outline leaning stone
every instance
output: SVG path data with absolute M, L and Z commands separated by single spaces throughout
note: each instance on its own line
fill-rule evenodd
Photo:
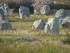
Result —
M 55 17 L 60 17 L 64 18 L 68 15 L 66 15 L 66 11 L 63 9 L 61 9 L 57 11 L 55 15 Z
M 67 14 L 66 10 L 62 9 L 58 10 L 55 14 L 55 17 L 60 18 L 60 22 L 64 21 L 63 20 L 67 15 Z
M 20 6 L 19 11 L 20 18 L 28 18 L 30 15 L 30 11 L 28 7 Z
M 40 13 L 45 15 L 48 14 L 49 14 L 50 10 L 50 6 L 46 5 L 45 5 L 41 7 Z
M 36 20 L 33 24 L 33 28 L 38 29 L 44 29 L 45 25 L 44 21 L 42 19 L 40 20 Z
M 48 34 L 53 33 L 59 33 L 59 19 L 57 18 L 51 18 L 49 19 L 48 20 L 48 21 L 45 26 L 44 31 L 44 32 Z
M 63 27 L 70 27 L 70 17 L 69 16 L 67 17 L 63 20 L 61 24 L 62 24 Z

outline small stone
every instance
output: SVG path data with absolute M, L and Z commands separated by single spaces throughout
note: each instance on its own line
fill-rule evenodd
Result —
M 37 20 L 34 22 L 32 27 L 34 27 L 36 29 L 44 29 L 45 25 L 44 21 L 41 19 L 42 20 Z

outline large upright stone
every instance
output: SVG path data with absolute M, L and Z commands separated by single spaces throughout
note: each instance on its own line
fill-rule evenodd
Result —
M 48 19 L 48 21 L 45 26 L 44 31 L 44 32 L 48 34 L 53 33 L 59 33 L 59 18 L 52 18 Z
M 0 20 L 5 20 L 5 17 L 4 12 L 2 8 L 0 8 Z
M 61 18 L 60 19 L 61 22 L 67 15 L 67 14 L 66 10 L 62 9 L 58 10 L 55 14 L 55 17 Z
M 41 7 L 40 13 L 45 15 L 49 13 L 50 11 L 50 6 L 46 5 L 45 5 Z
M 62 24 L 63 27 L 70 27 L 70 17 L 69 16 L 67 17 L 63 20 L 61 24 Z
M 9 23 L 9 22 L 4 20 L 0 20 L 0 29 L 12 29 L 11 23 Z
M 4 4 L 4 9 L 5 15 L 9 15 L 10 11 L 10 9 L 8 5 L 6 4 Z
M 45 25 L 44 21 L 42 19 L 40 20 L 36 20 L 33 24 L 33 28 L 38 29 L 44 29 Z
M 28 18 L 30 15 L 30 11 L 28 7 L 20 6 L 19 11 L 20 18 Z

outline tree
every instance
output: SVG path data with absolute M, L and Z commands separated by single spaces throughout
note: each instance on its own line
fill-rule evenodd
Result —
M 46 5 L 50 3 L 50 0 L 33 0 L 33 2 L 32 6 L 33 6 L 35 10 L 37 10 L 38 15 L 40 12 L 40 8 L 44 5 Z

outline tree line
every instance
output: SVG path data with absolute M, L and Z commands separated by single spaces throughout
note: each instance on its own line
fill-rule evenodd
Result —
M 50 5 L 50 6 L 54 6 L 55 7 L 57 4 L 59 7 L 64 7 L 64 6 L 70 8 L 70 0 L 0 0 L 0 3 L 5 3 L 8 4 L 10 6 L 10 8 L 14 8 L 14 7 L 18 8 L 20 5 L 27 6 L 27 7 L 31 7 L 32 5 L 35 9 L 39 9 L 42 6 L 46 4 Z M 58 3 L 54 4 L 54 1 L 56 1 Z M 62 1 L 64 1 L 62 2 Z M 59 2 L 58 2 L 59 1 Z M 60 6 L 59 6 L 60 5 Z

